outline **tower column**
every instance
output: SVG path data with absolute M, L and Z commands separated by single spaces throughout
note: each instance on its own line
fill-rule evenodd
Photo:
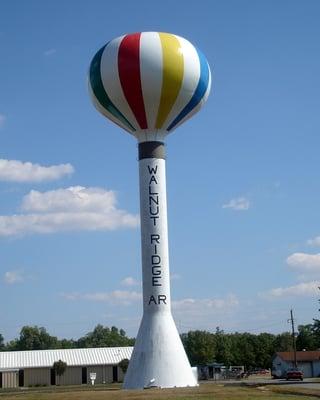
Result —
M 164 142 L 150 141 L 139 143 L 140 210 L 141 226 L 142 269 L 143 283 L 143 316 L 133 352 L 125 378 L 124 385 L 126 389 L 142 388 L 151 386 L 164 387 L 175 387 L 196 386 L 197 382 L 192 371 L 171 313 L 170 282 L 168 244 L 167 213 Z

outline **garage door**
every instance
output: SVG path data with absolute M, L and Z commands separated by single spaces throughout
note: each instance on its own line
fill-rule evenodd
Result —
M 312 377 L 312 366 L 311 362 L 307 362 L 301 363 L 299 361 L 298 366 L 303 372 L 305 378 Z

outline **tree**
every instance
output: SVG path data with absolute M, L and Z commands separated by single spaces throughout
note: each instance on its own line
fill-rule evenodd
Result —
M 21 329 L 19 339 L 12 343 L 16 348 L 15 350 L 34 350 L 49 349 L 53 349 L 58 347 L 58 341 L 57 337 L 51 336 L 48 334 L 45 328 L 36 326 L 25 326 Z
M 0 334 L 0 351 L 3 351 L 5 349 L 4 338 L 2 334 Z
M 76 343 L 73 339 L 67 340 L 69 339 L 63 339 L 58 341 L 58 348 L 63 349 L 69 349 L 76 348 Z
M 216 331 L 214 336 L 215 350 L 215 361 L 219 363 L 222 363 L 227 366 L 230 366 L 232 362 L 231 363 L 232 358 L 231 351 L 231 336 L 224 333 L 225 332 L 218 327 L 217 326 Z
M 257 347 L 255 341 L 255 335 L 248 333 L 236 333 L 232 335 L 232 346 L 231 350 L 232 356 L 232 365 L 244 365 L 246 370 L 249 370 L 257 366 L 256 365 L 255 348 Z
M 190 331 L 187 333 L 181 335 L 182 342 L 184 346 L 191 365 L 204 365 L 213 362 L 214 358 L 214 337 L 210 332 L 197 330 L 198 331 Z
M 59 359 L 59 361 L 54 362 L 53 367 L 54 370 L 56 375 L 59 377 L 59 382 L 60 380 L 60 378 L 64 373 L 67 367 L 67 363 L 66 363 Z
M 292 342 L 292 334 L 289 332 L 283 332 L 285 333 L 278 334 L 275 339 L 274 344 L 274 352 L 278 352 L 293 351 Z
M 316 339 L 314 333 L 314 325 L 310 324 L 306 324 L 308 325 L 299 325 L 298 328 L 298 335 L 296 341 L 297 350 L 315 350 L 316 348 Z
M 275 336 L 275 335 L 268 333 L 260 333 L 257 337 L 256 345 L 255 349 L 256 365 L 258 367 L 267 369 L 271 367 L 272 363 L 272 358 L 275 352 L 274 348 Z
M 134 340 L 127 337 L 124 330 L 120 330 L 114 326 L 110 328 L 104 327 L 100 324 L 98 324 L 93 331 L 88 333 L 77 341 L 77 347 L 81 348 L 100 347 L 110 347 L 129 346 L 133 346 Z
M 128 368 L 129 364 L 129 360 L 125 358 L 126 359 L 122 359 L 119 363 L 120 364 L 118 364 L 121 369 L 123 372 L 125 374 Z

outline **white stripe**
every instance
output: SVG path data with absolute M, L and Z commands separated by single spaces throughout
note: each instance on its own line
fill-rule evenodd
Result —
M 198 55 L 196 50 L 190 42 L 183 38 L 175 35 L 175 36 L 179 41 L 181 46 L 180 49 L 183 54 L 184 64 L 184 73 L 181 88 L 177 98 L 170 112 L 163 125 L 163 128 L 167 128 L 170 124 L 179 114 L 188 103 L 192 97 L 197 87 L 199 81 L 200 75 L 200 63 Z
M 118 53 L 120 44 L 124 36 L 121 36 L 111 41 L 106 47 L 103 52 L 101 59 L 101 78 L 105 89 L 110 99 L 113 103 L 131 124 L 133 126 L 137 129 L 139 129 L 139 125 L 124 95 L 121 84 L 119 76 L 118 65 Z
M 161 43 L 159 34 L 156 32 L 145 32 L 141 34 L 140 49 L 140 67 L 141 83 L 144 103 L 146 114 L 148 129 L 155 129 L 156 121 L 160 102 L 162 85 L 162 77 L 163 73 L 162 68 L 163 60 Z
M 189 119 L 200 110 L 207 100 L 210 93 L 211 85 L 211 72 L 209 67 L 208 65 L 209 71 L 209 77 L 208 86 L 206 91 L 203 97 L 197 106 L 194 108 L 171 130 L 170 133 L 174 131 L 175 129 L 181 125 L 186 121 Z
M 133 135 L 134 133 L 128 129 L 130 128 L 128 127 L 122 123 L 122 121 L 118 119 L 112 114 L 105 109 L 100 103 L 94 94 L 90 83 L 90 81 L 88 78 L 88 88 L 89 94 L 91 97 L 94 105 L 97 110 L 103 115 L 107 118 L 109 119 L 120 127 L 128 132 Z

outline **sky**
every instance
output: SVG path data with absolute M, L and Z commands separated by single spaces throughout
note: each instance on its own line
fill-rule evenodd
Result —
M 168 213 L 172 310 L 179 332 L 199 329 L 213 331 L 218 327 L 226 332 L 277 333 L 291 330 L 288 321 L 292 308 L 297 325 L 310 323 L 319 316 L 320 280 L 320 173 L 319 165 L 320 131 L 320 44 L 320 1 L 270 0 L 131 1 L 110 2 L 99 0 L 39 1 L 2 0 L 0 16 L 0 302 L 0 332 L 7 341 L 17 337 L 23 325 L 44 326 L 50 334 L 63 338 L 80 338 L 99 324 L 123 328 L 131 338 L 136 335 L 142 315 L 137 144 L 134 138 L 99 114 L 92 105 L 87 91 L 87 73 L 92 57 L 109 40 L 127 33 L 145 31 L 171 32 L 189 40 L 206 55 L 212 71 L 212 89 L 208 101 L 200 112 L 166 139 Z

